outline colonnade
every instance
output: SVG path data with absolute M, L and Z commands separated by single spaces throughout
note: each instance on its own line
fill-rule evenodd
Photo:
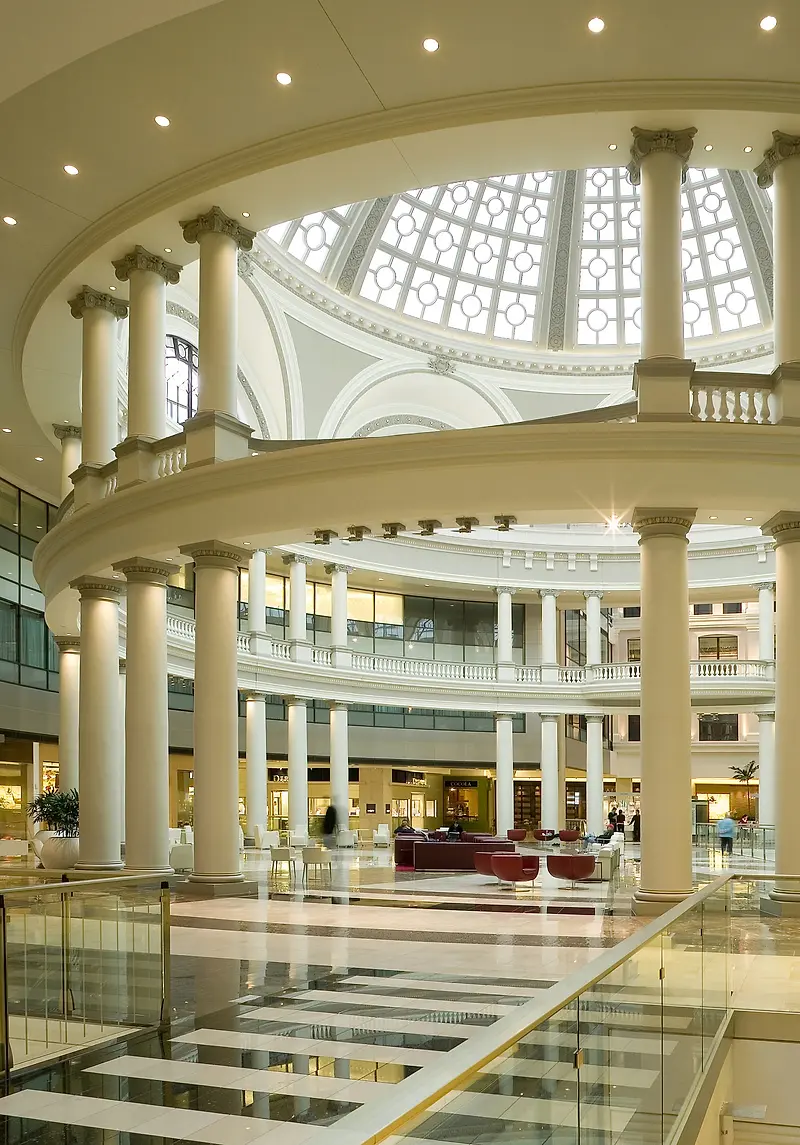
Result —
M 80 669 L 68 668 L 62 702 L 65 774 L 75 775 L 74 694 L 79 690 L 78 777 L 81 789 L 81 867 L 110 870 L 120 866 L 121 818 L 114 810 L 121 774 L 118 672 L 118 605 L 123 590 L 129 594 L 125 750 L 126 770 L 125 831 L 128 865 L 147 870 L 165 870 L 168 791 L 165 604 L 168 566 L 132 555 L 116 567 L 113 579 L 84 576 L 75 581 L 81 612 Z M 662 908 L 691 890 L 689 681 L 687 535 L 696 514 L 692 506 L 637 506 L 632 521 L 640 536 L 642 575 L 642 819 L 669 823 L 669 831 L 645 831 L 638 902 L 642 910 Z M 86 285 L 69 305 L 83 326 L 82 426 L 59 431 L 64 455 L 63 490 L 73 480 L 77 507 L 101 497 L 108 464 L 116 458 L 117 488 L 152 480 L 157 459 L 152 446 L 165 432 L 164 344 L 166 285 L 179 281 L 179 266 L 138 247 L 113 265 L 119 279 L 129 283 L 129 303 Z M 196 571 L 195 746 L 195 880 L 210 881 L 240 879 L 237 816 L 238 701 L 236 688 L 237 576 L 251 557 L 222 540 L 208 539 L 184 548 Z M 634 128 L 629 172 L 642 189 L 641 286 L 642 358 L 636 369 L 640 420 L 663 418 L 669 409 L 687 419 L 681 254 L 681 184 L 691 155 L 694 129 L 652 131 Z M 200 245 L 200 374 L 198 414 L 185 425 L 188 464 L 194 466 L 245 455 L 250 432 L 237 412 L 237 252 L 250 249 L 255 235 L 216 208 L 182 224 L 185 240 Z M 774 784 L 765 788 L 778 830 L 778 871 L 800 877 L 800 840 L 791 822 L 800 786 L 793 755 L 800 735 L 800 516 L 800 510 L 782 512 L 763 525 L 777 541 L 777 688 L 774 721 L 765 713 L 760 722 L 763 757 L 774 755 Z M 758 171 L 762 186 L 775 181 L 775 294 L 776 393 L 784 423 L 800 422 L 800 140 L 777 131 Z M 296 696 L 289 701 L 290 819 L 302 814 L 307 792 L 306 700 Z M 302 558 L 290 557 L 290 655 L 299 662 L 313 657 L 306 630 L 306 567 Z M 497 713 L 498 826 L 513 822 L 513 739 L 509 712 Z M 560 784 L 556 716 L 542 715 L 542 818 L 557 820 Z M 602 726 L 594 712 L 587 721 L 587 797 L 590 828 L 597 829 L 602 813 Z M 117 444 L 116 323 L 130 314 L 128 437 Z M 255 761 L 248 791 L 259 806 L 264 799 L 262 695 L 247 699 L 249 756 Z M 341 704 L 331 713 L 332 783 L 337 807 L 346 801 L 347 711 Z M 347 667 L 346 567 L 333 565 L 333 663 Z M 512 588 L 498 588 L 498 680 L 513 672 Z M 542 592 L 542 677 L 559 670 L 556 592 Z M 600 595 L 587 595 L 588 660 L 600 660 Z M 256 587 L 253 609 L 259 628 L 264 609 Z M 62 646 L 63 667 L 77 649 Z M 764 623 L 762 656 L 772 642 Z M 800 901 L 800 888 L 779 893 Z

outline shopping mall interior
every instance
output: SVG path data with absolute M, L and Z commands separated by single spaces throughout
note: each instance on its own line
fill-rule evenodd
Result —
M 792 0 L 679 0 L 657 3 L 410 0 L 397 9 L 356 0 L 140 0 L 135 6 L 10 2 L 0 55 L 0 1126 L 7 1145 L 421 1145 L 710 1145 L 800 1143 L 800 831 L 800 93 L 796 62 L 800 15 Z

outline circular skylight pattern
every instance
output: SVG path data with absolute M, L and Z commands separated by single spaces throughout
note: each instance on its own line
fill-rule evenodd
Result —
M 641 207 L 638 188 L 630 184 L 625 168 L 613 167 L 567 172 L 539 171 L 418 189 L 386 199 L 318 213 L 270 228 L 268 237 L 346 293 L 410 319 L 475 336 L 554 350 L 625 350 L 634 355 L 641 341 Z M 690 168 L 681 193 L 685 338 L 721 341 L 757 332 L 771 321 L 771 199 L 750 173 Z

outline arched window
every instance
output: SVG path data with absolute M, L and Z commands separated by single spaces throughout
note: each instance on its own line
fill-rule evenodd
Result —
M 178 335 L 169 334 L 166 339 L 165 356 L 166 397 L 167 416 L 173 421 L 182 424 L 189 418 L 193 417 L 197 410 L 198 382 L 198 348 Z

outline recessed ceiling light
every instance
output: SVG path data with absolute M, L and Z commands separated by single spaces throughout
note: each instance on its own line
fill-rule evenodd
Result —
M 712 521 L 714 521 L 718 519 L 719 518 L 715 515 L 711 515 L 709 519 Z
M 430 37 L 423 40 L 422 45 L 427 52 L 432 53 L 438 51 L 440 46 L 438 41 L 434 38 Z
M 595 34 L 602 32 L 606 26 L 604 22 L 600 17 L 595 17 L 588 22 L 588 29 Z
M 760 23 L 760 28 L 765 31 L 773 31 L 777 25 L 777 17 L 770 15 L 763 17 Z
M 14 217 L 6 215 L 8 216 L 4 216 L 3 221 L 7 226 L 13 226 L 17 225 L 17 221 Z
M 285 72 L 280 72 L 276 74 L 276 79 L 278 83 L 284 86 L 288 86 L 292 81 L 291 75 Z
M 117 290 L 117 287 L 114 285 L 110 285 L 108 290 L 115 291 Z
M 748 145 L 744 147 L 744 153 L 748 154 L 752 152 L 754 148 L 750 145 Z
M 36 525 L 36 529 L 38 530 L 42 530 L 44 526 L 40 525 Z
M 38 462 L 43 462 L 44 458 L 41 456 L 35 456 L 34 460 Z
M 2 432 L 5 433 L 11 433 L 12 431 L 10 427 L 3 427 Z
M 705 152 L 709 152 L 713 150 L 713 145 L 711 144 L 706 144 L 704 148 Z
M 165 254 L 166 253 L 172 253 L 172 248 L 166 247 L 164 249 Z
M 610 151 L 615 151 L 617 148 L 617 144 L 613 143 L 608 145 L 609 152 Z
M 249 218 L 250 216 L 250 212 L 248 211 L 243 211 L 242 213 L 242 217 Z
M 746 516 L 745 519 L 745 521 L 749 522 L 753 521 L 754 518 L 751 516 Z
M 157 115 L 155 118 L 155 123 L 160 127 L 165 128 L 170 126 L 170 121 L 168 117 L 161 115 Z
M 245 541 L 244 540 L 243 545 L 246 547 L 251 547 L 251 542 Z
M 68 175 L 75 176 L 79 175 L 79 171 L 77 167 L 71 164 L 66 164 L 63 169 Z
M 173 562 L 173 558 L 167 557 L 166 556 L 165 561 L 171 563 Z

